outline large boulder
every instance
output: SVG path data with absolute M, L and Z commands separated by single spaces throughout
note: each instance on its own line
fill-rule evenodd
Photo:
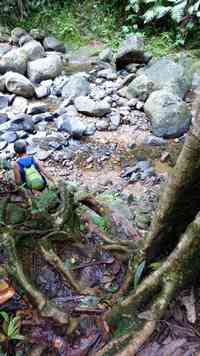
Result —
M 59 75 L 61 74 L 62 68 L 62 62 L 60 56 L 52 54 L 52 55 L 45 58 L 38 59 L 34 61 L 29 62 L 27 67 L 27 71 L 29 79 L 32 81 L 36 82 L 40 82 L 43 80 L 49 79 L 53 79 Z
M 20 38 L 25 35 L 27 34 L 26 30 L 23 29 L 19 27 L 15 28 L 11 31 L 11 42 L 15 44 L 18 44 Z
M 65 47 L 63 43 L 55 38 L 56 37 L 48 36 L 50 37 L 46 37 L 43 42 L 43 45 L 46 51 L 55 51 L 65 53 Z
M 30 81 L 31 80 L 27 79 L 24 75 L 18 73 L 12 72 L 8 72 L 4 75 L 5 79 L 5 86 L 8 92 L 28 98 L 33 97 L 35 92 L 34 87 Z
M 113 62 L 113 55 L 112 48 L 105 48 L 99 55 L 98 60 L 102 62 L 111 63 Z
M 19 42 L 19 46 L 21 47 L 27 43 L 28 42 L 32 41 L 33 39 L 29 34 L 25 34 L 27 35 L 22 35 L 24 36 L 20 37 Z
M 64 114 L 58 118 L 56 122 L 57 127 L 59 131 L 63 131 L 67 132 L 75 138 L 79 138 L 83 136 L 85 131 L 86 131 L 86 127 L 80 119 L 76 116 L 72 116 L 67 114 Z
M 144 110 L 147 116 L 150 118 L 152 129 L 153 134 L 159 137 L 168 138 L 173 138 L 178 137 L 185 133 L 188 129 L 191 121 L 191 114 L 188 108 L 186 103 L 178 96 L 168 92 L 165 90 L 160 90 L 152 93 L 147 100 L 144 106 Z
M 139 76 L 136 81 L 143 83 L 148 81 L 153 82 L 154 90 L 166 89 L 170 92 L 183 98 L 186 93 L 191 87 L 191 75 L 187 75 L 187 73 L 182 65 L 174 62 L 173 60 L 169 59 L 163 57 L 155 62 L 144 71 L 144 75 Z M 134 84 L 133 82 L 132 88 Z
M 11 71 L 16 72 L 21 74 L 25 74 L 27 67 L 28 58 L 27 54 L 23 49 L 19 48 L 20 49 L 15 49 L 11 50 L 3 56 L 2 57 L 0 60 L 0 73 L 3 74 L 9 71 Z
M 12 47 L 11 46 L 10 44 L 6 43 L 0 43 L 0 57 L 1 57 L 9 51 L 10 51 Z
M 0 95 L 0 110 L 7 108 L 9 105 L 9 100 L 10 102 L 9 97 L 8 95 L 7 95 Z M 1 121 L 1 115 L 0 117 L 0 123 Z
M 140 36 L 130 36 L 125 40 L 123 41 L 117 53 L 116 58 L 116 63 L 117 69 L 121 69 L 125 67 L 127 65 L 131 63 L 144 63 L 145 58 L 144 55 L 144 38 Z
M 46 32 L 43 30 L 37 28 L 33 28 L 32 30 L 31 28 L 30 34 L 32 37 L 34 39 L 38 41 L 43 41 L 43 40 L 45 37 L 46 36 Z
M 154 84 L 152 80 L 150 79 L 145 75 L 141 75 L 137 77 L 128 85 L 127 90 L 127 96 L 129 99 L 134 98 L 138 98 L 141 100 L 145 101 L 149 95 L 149 94 L 153 92 L 154 88 Z
M 79 73 L 72 75 L 65 85 L 63 86 L 62 91 L 62 96 L 64 97 L 68 97 L 75 98 L 79 96 L 84 96 L 88 94 L 89 92 L 89 83 L 86 77 L 85 73 Z
M 74 102 L 75 106 L 78 111 L 78 112 L 91 116 L 101 117 L 111 112 L 111 107 L 109 103 L 105 100 L 97 101 L 95 101 L 85 96 L 79 96 L 81 97 L 77 97 Z
M 31 41 L 29 41 L 23 45 L 22 49 L 27 53 L 28 59 L 29 61 L 33 61 L 37 59 L 41 58 L 45 56 L 45 52 L 44 49 L 40 43 L 40 42 L 33 40 Z

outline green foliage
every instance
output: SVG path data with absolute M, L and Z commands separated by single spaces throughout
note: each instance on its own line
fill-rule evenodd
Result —
M 184 44 L 187 39 L 194 33 L 194 28 L 199 25 L 200 13 L 200 0 L 129 0 L 126 7 L 127 15 L 127 22 L 138 28 L 142 25 L 147 24 L 155 24 L 155 22 L 163 29 L 171 29 L 175 33 L 177 45 Z
M 20 326 L 19 321 L 20 323 L 20 318 L 17 316 L 14 317 L 10 315 L 6 312 L 4 311 L 0 311 L 0 316 L 3 321 L 2 324 L 2 330 L 3 334 L 0 334 L 2 338 L 4 338 L 8 340 L 8 341 L 17 340 L 23 340 L 24 338 L 24 336 L 20 334 Z
M 29 15 L 31 11 L 39 10 L 40 9 L 46 7 L 44 6 L 49 6 L 53 4 L 53 1 L 49 0 L 2 0 L 1 3 L 1 15 L 0 13 L 1 22 L 8 24 L 14 24 L 17 19 L 21 19 Z
M 101 230 L 106 232 L 109 233 L 110 229 L 110 225 L 108 220 L 104 217 L 104 218 L 97 215 L 92 215 L 92 222 L 100 228 Z
M 145 261 L 142 261 L 138 266 L 135 273 L 134 280 L 134 288 L 135 290 L 138 286 L 140 282 L 142 276 L 143 270 L 144 272 L 145 264 L 146 264 Z
M 46 31 L 55 35 L 63 41 L 76 46 L 84 45 L 90 41 L 99 39 L 105 43 L 109 43 L 115 41 L 119 33 L 118 26 L 118 9 L 112 10 L 114 9 L 103 1 L 94 2 L 90 0 L 80 1 L 77 0 L 73 1 L 68 1 L 66 0 L 61 3 L 61 1 L 53 2 L 51 0 L 49 5 L 44 6 L 38 10 L 37 9 L 33 11 L 26 17 L 22 20 L 18 21 L 17 25 L 25 28 L 29 30 L 34 27 L 38 27 Z

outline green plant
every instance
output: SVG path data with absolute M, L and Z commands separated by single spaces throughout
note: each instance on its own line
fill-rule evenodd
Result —
M 101 217 L 97 215 L 93 215 L 92 218 L 92 222 L 96 225 L 102 230 L 108 233 L 109 233 L 110 229 L 109 223 L 108 219 Z
M 165 28 L 167 27 L 173 29 L 175 33 L 177 45 L 185 43 L 191 33 L 193 33 L 194 27 L 199 25 L 200 11 L 200 0 L 128 0 L 126 10 L 128 15 L 127 17 L 127 21 L 132 24 L 139 26 L 142 24 L 147 24 L 155 22 L 155 21 L 163 27 Z
M 138 286 L 140 282 L 142 275 L 143 272 L 145 267 L 146 262 L 144 261 L 142 261 L 138 266 L 135 273 L 134 280 L 134 288 L 135 290 Z
M 0 335 L 0 340 L 1 342 L 15 340 L 23 340 L 24 338 L 24 336 L 20 334 L 20 317 L 16 316 L 14 317 L 8 314 L 8 313 L 4 311 L 0 311 L 0 316 L 3 321 L 2 324 L 1 329 L 2 327 L 2 332 Z

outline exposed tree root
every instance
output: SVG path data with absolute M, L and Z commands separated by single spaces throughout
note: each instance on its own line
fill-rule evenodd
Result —
M 20 286 L 24 289 L 31 299 L 36 306 L 42 316 L 53 319 L 56 323 L 66 324 L 68 321 L 68 316 L 53 304 L 46 300 L 42 293 L 41 293 L 30 283 L 28 279 L 25 275 L 21 264 L 18 257 L 14 238 L 7 232 L 2 232 L 1 237 L 0 245 L 4 250 L 6 254 L 7 262 L 5 266 L 6 271 L 9 276 L 19 283 Z
M 126 275 L 124 279 L 124 281 L 117 293 L 114 294 L 112 298 L 112 302 L 113 304 L 117 302 L 122 296 L 125 296 L 129 288 L 129 287 L 133 281 L 133 273 L 131 269 L 130 262 L 128 268 Z
M 56 270 L 62 274 L 65 279 L 77 293 L 81 293 L 82 292 L 82 288 L 72 275 L 70 271 L 66 269 L 65 268 L 63 263 L 59 257 L 53 250 L 49 242 L 44 241 L 40 241 L 39 240 L 38 245 L 43 256 L 47 262 L 53 266 Z
M 89 232 L 98 236 L 102 239 L 102 241 L 108 244 L 114 245 L 118 243 L 123 246 L 127 246 L 132 249 L 135 248 L 135 243 L 134 241 L 120 240 L 112 239 L 106 234 L 99 229 L 91 220 L 90 214 L 86 213 L 85 214 L 81 216 L 81 220 L 86 224 L 85 226 L 88 231 Z
M 144 324 L 143 328 L 134 334 L 132 340 L 129 341 L 127 348 L 118 355 L 122 356 L 134 355 L 155 329 L 157 321 L 161 319 L 169 303 L 179 288 L 182 288 L 189 279 L 195 278 L 195 272 L 198 274 L 200 269 L 199 265 L 200 251 L 200 216 L 197 216 L 195 220 L 191 223 L 186 231 L 181 238 L 177 246 L 159 269 L 147 276 L 135 291 L 120 304 L 107 313 L 107 318 L 115 319 L 131 313 L 142 305 L 147 305 L 149 315 L 151 320 L 149 320 Z M 105 347 L 107 348 L 96 355 L 106 355 L 106 352 L 113 350 L 112 342 Z M 149 308 L 149 304 L 152 299 L 152 307 Z M 198 265 L 197 266 L 194 273 L 194 264 Z M 157 293 L 157 300 L 153 299 Z M 120 344 L 117 345 L 120 349 Z
M 147 320 L 144 324 L 143 328 L 137 332 L 133 336 L 124 350 L 116 355 L 117 356 L 127 356 L 132 355 L 132 356 L 136 355 L 136 354 L 141 346 L 145 343 L 155 330 L 157 323 L 157 322 L 163 315 L 170 301 L 173 296 L 176 289 L 176 283 L 168 282 L 170 283 L 167 282 L 163 289 L 161 294 L 154 303 L 151 308 L 149 312 L 151 320 Z
M 181 234 L 184 232 L 188 225 L 188 224 L 192 222 L 199 210 L 200 204 L 200 140 L 199 136 L 200 126 L 200 115 L 196 118 L 196 122 L 194 126 L 188 134 L 185 143 L 172 173 L 169 178 L 168 182 L 162 195 L 157 209 L 152 222 L 150 231 L 143 250 L 143 254 L 146 260 L 150 261 L 159 256 L 166 255 L 168 249 L 172 250 Z

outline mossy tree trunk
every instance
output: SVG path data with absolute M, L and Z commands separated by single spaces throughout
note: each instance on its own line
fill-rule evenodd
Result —
M 131 291 L 131 278 L 127 287 L 128 295 L 122 302 L 114 306 L 107 314 L 107 318 L 112 326 L 118 318 L 123 318 L 128 320 L 130 313 L 138 322 L 138 326 L 134 328 L 130 328 L 125 335 L 118 339 L 112 341 L 101 350 L 97 355 L 100 356 L 111 354 L 123 356 L 135 355 L 139 349 L 148 338 L 154 331 L 159 320 L 163 318 L 164 313 L 170 302 L 175 296 L 178 291 L 189 283 L 192 285 L 200 271 L 200 218 L 199 214 L 200 208 L 200 105 L 198 105 L 195 118 L 191 129 L 187 136 L 182 150 L 173 171 L 169 177 L 168 182 L 160 198 L 159 204 L 154 216 L 149 233 L 145 241 L 143 246 L 132 260 L 132 270 L 134 274 L 141 261 L 145 261 L 145 269 L 143 281 L 136 289 Z M 141 322 L 137 315 L 142 311 L 146 311 L 145 321 Z M 152 272 L 151 265 L 154 262 L 158 262 L 158 269 Z

